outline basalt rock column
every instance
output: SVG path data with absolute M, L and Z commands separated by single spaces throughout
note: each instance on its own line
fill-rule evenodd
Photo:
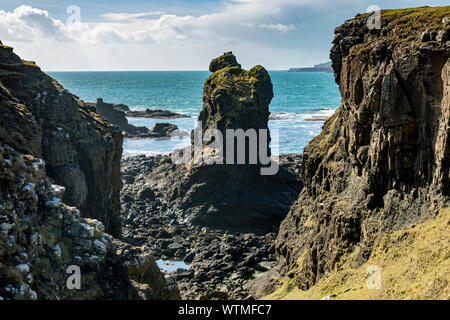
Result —
M 215 226 L 269 231 L 275 228 L 288 209 L 301 187 L 300 183 L 283 169 L 271 176 L 262 176 L 260 170 L 264 163 L 259 155 L 260 141 L 264 147 L 266 159 L 271 155 L 268 145 L 270 137 L 268 129 L 269 105 L 273 96 L 273 89 L 269 73 L 261 66 L 256 66 L 247 71 L 243 70 L 232 53 L 229 52 L 211 62 L 210 71 L 214 73 L 205 81 L 203 96 L 204 105 L 198 120 L 201 124 L 201 130 L 194 130 L 191 136 L 194 150 L 196 134 L 205 134 L 208 129 L 216 129 L 222 133 L 223 141 L 223 164 L 207 164 L 196 158 L 195 151 L 193 160 L 187 165 L 188 170 L 180 187 L 183 211 L 196 223 Z M 235 140 L 232 161 L 227 160 L 227 129 L 241 130 L 241 133 L 253 130 L 257 137 L 255 141 L 245 137 L 245 164 L 238 164 L 238 139 L 232 136 L 230 138 Z M 215 138 L 211 139 L 203 138 L 199 143 L 204 155 Z M 250 159 L 250 150 L 257 156 Z M 266 130 L 266 135 L 260 135 L 260 130 Z
M 270 140 L 268 127 L 269 105 L 273 97 L 273 89 L 269 73 L 261 66 L 255 66 L 250 71 L 243 70 L 232 53 L 229 52 L 211 61 L 209 69 L 213 73 L 205 82 L 203 93 L 203 100 L 204 104 L 198 119 L 201 123 L 203 136 L 208 129 L 216 129 L 223 134 L 224 162 L 226 162 L 227 129 L 240 130 L 244 132 L 248 130 L 254 130 L 258 139 L 254 143 L 255 150 L 259 152 L 259 130 L 265 130 L 267 150 L 266 155 L 271 153 L 268 147 Z M 245 148 L 246 159 L 245 164 L 250 164 L 248 155 L 251 149 L 248 137 Z M 235 156 L 229 159 L 233 159 L 233 163 L 227 162 L 229 164 L 236 163 L 238 150 L 234 149 Z M 202 144 L 207 145 L 213 140 L 203 139 Z M 260 164 L 259 153 L 256 162 Z M 238 141 L 236 139 L 235 148 Z

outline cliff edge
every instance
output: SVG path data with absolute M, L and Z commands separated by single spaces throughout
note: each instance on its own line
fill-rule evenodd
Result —
M 279 264 L 279 272 L 300 290 L 307 290 L 323 279 L 344 268 L 359 267 L 376 254 L 372 249 L 387 235 L 416 223 L 437 217 L 440 209 L 449 206 L 450 190 L 450 7 L 382 10 L 381 29 L 368 30 L 367 23 L 370 14 L 359 15 L 336 29 L 330 56 L 342 99 L 341 107 L 325 122 L 322 132 L 304 149 L 302 171 L 304 189 L 282 224 L 275 246 Z M 448 285 L 448 273 L 441 278 L 437 275 L 428 285 L 437 285 L 435 293 L 426 297 L 437 297 Z M 428 249 L 438 254 L 441 250 L 448 251 L 448 240 Z M 404 290 L 415 290 L 412 284 Z
M 21 60 L 11 48 L 0 43 L 0 300 L 21 299 L 175 299 L 180 297 L 177 286 L 167 281 L 157 266 L 148 248 L 132 246 L 112 238 L 121 236 L 120 207 L 119 193 L 122 186 L 120 175 L 120 162 L 122 151 L 122 136 L 119 130 L 48 76 L 33 62 Z
M 122 153 L 122 133 L 109 123 L 77 97 L 71 94 L 45 73 L 33 62 L 22 60 L 14 53 L 11 47 L 0 45 L 0 141 L 22 153 L 44 159 L 47 173 L 57 184 L 66 187 L 66 192 L 63 201 L 69 205 L 79 208 L 83 217 L 96 218 L 104 223 L 107 232 L 118 238 L 121 234 L 119 194 L 122 184 L 120 177 L 120 161 Z

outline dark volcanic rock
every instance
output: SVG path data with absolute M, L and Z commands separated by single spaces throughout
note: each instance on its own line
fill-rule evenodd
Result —
M 148 118 L 167 119 L 186 118 L 190 117 L 189 116 L 182 114 L 172 112 L 167 110 L 153 109 L 147 109 L 144 111 L 127 111 L 126 114 L 127 117 L 137 117 Z
M 137 248 L 114 239 L 106 231 L 117 236 L 121 236 L 121 222 L 119 216 L 119 192 L 122 186 L 119 167 L 122 150 L 122 136 L 119 130 L 97 114 L 93 108 L 85 104 L 60 86 L 56 81 L 45 74 L 32 62 L 22 60 L 12 52 L 12 48 L 0 44 L 0 262 L 0 299 L 161 299 L 180 298 L 177 287 L 167 281 L 156 265 L 150 251 L 144 247 Z M 74 273 L 68 266 L 80 267 L 81 277 L 80 290 L 70 290 L 66 284 L 69 276 Z
M 120 161 L 122 153 L 122 134 L 80 100 L 59 85 L 56 81 L 45 74 L 32 62 L 23 61 L 13 53 L 10 47 L 0 46 L 1 69 L 0 78 L 0 141 L 25 154 L 29 154 L 43 159 L 46 164 L 47 173 L 56 183 L 65 187 L 66 191 L 63 201 L 80 209 L 82 216 L 95 218 L 105 223 L 106 231 L 115 236 L 121 236 L 119 192 L 121 188 L 120 171 Z
M 124 108 L 117 107 L 117 105 L 112 104 L 103 102 L 103 98 L 97 98 L 97 103 L 93 106 L 95 106 L 96 110 L 100 115 L 108 120 L 112 124 L 113 124 L 123 131 L 127 131 L 134 126 L 129 125 L 125 115 L 124 111 L 120 110 Z
M 152 137 L 162 137 L 181 136 L 185 136 L 190 135 L 185 131 L 179 130 L 178 126 L 168 123 L 156 123 L 155 125 L 150 132 L 151 132 Z
M 263 230 L 256 228 L 248 233 L 231 230 L 203 227 L 187 223 L 181 210 L 174 206 L 178 194 L 172 186 L 175 177 L 186 173 L 183 166 L 178 172 L 168 156 L 148 157 L 144 156 L 128 157 L 122 160 L 122 177 L 126 177 L 121 194 L 122 200 L 123 240 L 138 246 L 148 245 L 156 256 L 181 259 L 190 264 L 190 270 L 179 270 L 171 274 L 176 280 L 184 299 L 243 299 L 250 298 L 250 287 L 244 287 L 258 274 L 276 263 L 272 244 L 275 238 L 274 232 L 264 235 L 254 233 Z M 287 155 L 281 157 L 280 164 L 287 173 L 301 185 L 299 171 L 301 164 L 301 155 Z
M 96 108 L 96 110 L 100 115 L 108 120 L 112 124 L 118 127 L 123 133 L 126 138 L 164 138 L 172 136 L 184 136 L 189 134 L 185 131 L 179 130 L 177 126 L 169 123 L 156 123 L 152 129 L 145 127 L 137 127 L 129 124 L 127 119 L 128 113 L 124 112 L 129 110 L 128 106 L 121 104 L 114 104 L 106 103 L 99 97 L 96 104 L 87 104 Z
M 215 72 L 221 69 L 228 67 L 236 67 L 240 69 L 241 65 L 237 63 L 236 57 L 233 55 L 231 51 L 226 53 L 225 53 L 221 56 L 212 60 L 209 66 L 209 71 L 214 73 Z
M 307 289 L 334 269 L 337 263 L 351 257 L 357 267 L 369 257 L 375 240 L 390 231 L 407 226 L 417 221 L 435 217 L 439 208 L 449 207 L 450 191 L 450 79 L 450 43 L 426 42 L 421 33 L 427 31 L 429 35 L 446 28 L 441 22 L 443 15 L 449 15 L 450 7 L 382 11 L 382 30 L 369 30 L 366 26 L 368 15 L 360 15 L 337 28 L 331 55 L 336 78 L 342 97 L 342 105 L 326 122 L 320 135 L 313 139 L 304 150 L 302 172 L 305 188 L 283 222 L 275 245 L 281 273 L 296 278 L 299 289 Z
M 209 165 L 194 158 L 187 166 L 175 168 L 179 173 L 173 176 L 177 181 L 172 181 L 171 188 L 178 195 L 174 201 L 178 203 L 184 217 L 195 223 L 208 226 L 238 228 L 268 232 L 278 225 L 302 188 L 298 178 L 281 167 L 275 175 L 262 175 L 260 158 L 253 164 L 249 164 L 249 142 L 245 143 L 246 164 L 215 164 Z M 215 72 L 206 80 L 203 95 L 204 105 L 199 117 L 203 134 L 209 129 L 219 130 L 223 136 L 223 145 L 227 146 L 226 130 L 266 130 L 267 136 L 257 136 L 256 149 L 259 153 L 261 139 L 267 139 L 265 145 L 271 140 L 268 131 L 269 104 L 273 96 L 272 83 L 266 70 L 258 65 L 248 71 L 241 69 L 230 52 L 213 61 Z M 211 141 L 202 139 L 203 153 L 208 152 Z M 195 142 L 197 131 L 191 134 L 193 144 Z M 222 157 L 226 158 L 228 151 L 224 149 Z
M 261 175 L 261 164 L 215 164 L 209 165 L 204 162 L 193 159 L 187 164 L 174 164 L 169 156 L 146 159 L 141 163 L 132 162 L 139 175 L 134 177 L 132 189 L 150 188 L 156 196 L 149 205 L 157 211 L 175 215 L 178 219 L 204 226 L 223 228 L 230 228 L 265 233 L 273 231 L 288 211 L 300 192 L 302 184 L 297 173 L 283 165 L 275 175 Z M 202 133 L 211 128 L 225 132 L 226 129 L 267 129 L 269 111 L 268 106 L 273 96 L 271 80 L 266 70 L 259 65 L 246 72 L 233 63 L 215 72 L 206 80 L 203 96 L 204 106 L 198 118 L 202 125 Z M 124 174 L 127 178 L 133 173 L 124 169 Z M 208 147 L 208 141 L 203 141 L 203 149 Z M 195 131 L 191 135 L 195 140 Z M 293 159 L 298 165 L 299 159 Z M 126 192 L 129 197 L 133 192 Z M 248 143 L 246 152 L 248 156 Z M 289 162 L 286 157 L 284 162 Z M 266 139 L 270 139 L 268 133 Z

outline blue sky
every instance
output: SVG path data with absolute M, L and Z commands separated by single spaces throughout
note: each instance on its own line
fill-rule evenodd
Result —
M 286 69 L 290 67 L 308 66 L 328 60 L 334 28 L 358 13 L 364 13 L 371 4 L 386 8 L 448 5 L 448 1 L 429 1 L 399 0 L 395 1 L 333 0 L 204 0 L 108 1 L 104 0 L 90 1 L 52 1 L 48 0 L 30 1 L 0 0 L 0 40 L 13 47 L 22 58 L 36 61 L 44 70 L 206 70 L 211 59 L 226 51 L 233 51 L 243 66 L 247 68 L 259 63 L 270 69 Z M 80 20 L 66 11 L 70 5 L 76 5 L 80 11 Z

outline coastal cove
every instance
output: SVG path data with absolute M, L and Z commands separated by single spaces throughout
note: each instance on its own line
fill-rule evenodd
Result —
M 256 300 L 450 300 L 450 6 L 377 10 L 382 23 L 375 29 L 369 27 L 372 13 L 358 14 L 335 28 L 327 72 L 268 71 L 259 60 L 249 63 L 245 54 L 240 57 L 229 50 L 202 64 L 208 71 L 43 72 L 35 62 L 22 59 L 9 43 L 0 42 L 0 300 L 38 300 L 233 300 L 222 304 L 222 314 L 263 315 L 259 308 L 267 307 L 267 317 L 272 304 L 252 303 Z M 173 314 L 212 317 L 221 310 L 188 302 L 178 302 Z M 32 7 L 22 6 L 17 11 L 32 11 Z M 138 15 L 134 20 L 147 21 Z M 237 1 L 243 5 L 254 1 Z

